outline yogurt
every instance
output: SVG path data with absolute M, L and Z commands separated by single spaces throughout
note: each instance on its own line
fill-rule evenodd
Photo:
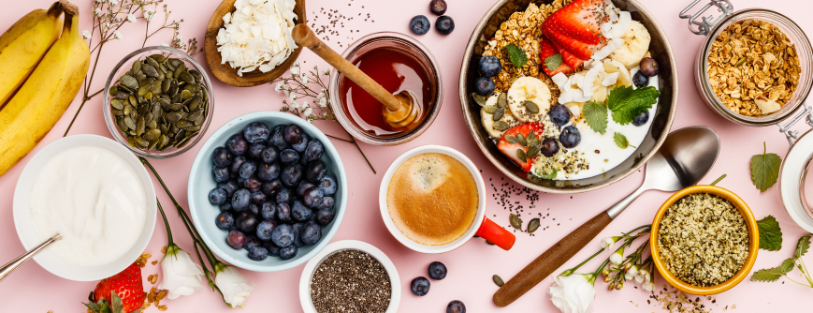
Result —
M 47 249 L 63 261 L 79 266 L 90 267 L 106 265 L 120 258 L 132 248 L 143 232 L 147 217 L 148 201 L 145 189 L 134 168 L 113 152 L 99 147 L 83 146 L 67 150 L 55 156 L 40 170 L 33 185 L 30 203 L 30 213 L 38 234 L 43 241 L 57 233 L 61 234 L 63 239 L 53 244 Z

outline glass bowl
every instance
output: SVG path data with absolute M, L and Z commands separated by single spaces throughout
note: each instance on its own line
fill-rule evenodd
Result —
M 714 27 L 702 46 L 696 59 L 695 78 L 698 91 L 706 104 L 723 117 L 738 124 L 749 126 L 767 126 L 776 124 L 793 115 L 809 95 L 813 81 L 811 74 L 813 61 L 813 49 L 808 38 L 800 27 L 788 17 L 777 12 L 764 9 L 746 9 L 734 13 L 728 16 Z M 707 59 L 710 52 L 712 44 L 720 33 L 733 23 L 748 19 L 762 20 L 777 26 L 795 46 L 801 67 L 799 83 L 791 99 L 777 112 L 760 116 L 745 116 L 734 112 L 721 102 L 713 91 L 708 79 Z
M 141 48 L 133 52 L 126 56 L 115 66 L 107 80 L 104 91 L 103 106 L 105 121 L 114 139 L 126 147 L 135 154 L 142 157 L 157 159 L 169 158 L 184 153 L 197 144 L 206 132 L 212 119 L 215 100 L 210 78 L 200 64 L 185 52 L 172 48 L 160 46 Z M 124 132 L 120 130 L 115 120 L 115 116 L 111 106 L 111 99 L 113 99 L 109 92 L 111 87 L 120 80 L 120 77 L 130 71 L 134 61 L 142 59 L 155 54 L 161 54 L 168 58 L 174 58 L 182 60 L 187 68 L 198 71 L 201 75 L 202 79 L 202 84 L 205 89 L 203 94 L 209 98 L 208 104 L 205 108 L 205 116 L 204 121 L 197 134 L 190 138 L 185 144 L 180 147 L 173 147 L 160 152 L 156 149 L 148 150 L 143 150 L 129 144 Z

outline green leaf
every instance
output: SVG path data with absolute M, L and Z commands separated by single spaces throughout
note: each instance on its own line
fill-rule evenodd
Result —
M 626 125 L 630 123 L 643 112 L 649 109 L 656 103 L 660 93 L 655 87 L 651 86 L 636 89 L 626 86 L 620 86 L 611 90 L 607 98 L 608 107 L 612 113 L 613 120 L 619 124 Z
M 547 69 L 549 71 L 553 71 L 557 69 L 562 63 L 563 62 L 562 55 L 558 53 L 547 57 L 544 61 L 544 65 Z
M 782 239 L 782 233 L 779 224 L 773 216 L 770 215 L 757 222 L 759 234 L 759 248 L 762 249 L 772 251 L 777 251 L 781 249 Z
M 551 173 L 540 175 L 541 178 L 546 179 L 552 180 L 557 178 L 558 174 L 558 169 L 553 169 Z
M 513 44 L 509 44 L 503 48 L 508 54 L 509 59 L 516 68 L 520 68 L 526 64 L 528 60 L 526 53 L 522 49 L 517 46 Z
M 787 273 L 792 270 L 795 264 L 794 259 L 790 258 L 784 261 L 780 266 L 768 269 L 764 269 L 757 271 L 752 274 L 751 281 L 773 282 L 777 280 Z
M 797 247 L 794 256 L 797 260 L 798 259 L 805 255 L 809 248 L 811 243 L 810 238 L 811 238 L 811 234 L 807 234 L 809 235 L 802 236 L 799 240 L 797 244 Z
M 623 134 L 616 132 L 614 134 L 614 139 L 615 143 L 619 148 L 624 149 L 628 148 L 629 147 L 635 147 L 631 145 L 630 145 L 628 140 Z
M 783 262 L 781 266 L 780 266 L 783 272 L 786 273 L 790 272 L 794 267 L 795 263 L 795 261 L 793 258 L 789 258 L 784 261 Z
M 583 111 L 587 125 L 593 130 L 598 133 L 603 134 L 605 133 L 608 122 L 608 113 L 606 104 L 602 102 L 595 101 L 591 101 L 584 104 Z
M 751 169 L 751 178 L 755 186 L 763 192 L 775 184 L 778 178 L 782 160 L 778 155 L 771 153 L 767 153 L 766 147 L 764 142 L 764 153 L 760 155 L 755 155 L 752 157 L 750 165 Z
M 113 291 L 111 291 L 112 313 L 120 313 L 122 312 L 123 304 L 122 299 Z

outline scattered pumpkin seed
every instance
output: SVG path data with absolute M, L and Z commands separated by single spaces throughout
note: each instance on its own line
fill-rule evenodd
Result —
M 529 112 L 535 114 L 539 113 L 539 107 L 533 102 L 529 100 L 525 100 L 524 105 Z
M 498 131 L 505 131 L 509 129 L 509 125 L 506 122 L 502 121 L 498 121 L 493 124 L 493 128 Z
M 492 118 L 493 118 L 494 121 L 499 121 L 503 117 L 505 112 L 505 108 L 500 108 L 496 110 Z
M 528 233 L 532 233 L 536 231 L 539 227 L 540 226 L 540 222 L 539 218 L 534 218 L 529 222 L 527 230 Z
M 517 149 L 517 157 L 524 162 L 527 162 L 527 157 L 525 151 L 524 151 L 521 149 Z
M 477 104 L 481 106 L 485 106 L 486 104 L 487 100 L 485 97 L 480 95 L 476 93 L 472 93 L 472 97 Z
M 483 107 L 485 112 L 491 114 L 493 114 L 499 109 L 495 106 L 491 105 L 487 105 Z
M 510 143 L 512 144 L 517 143 L 517 138 L 513 135 L 508 134 L 510 135 L 505 135 L 504 140 L 505 138 L 506 142 Z
M 520 218 L 515 214 L 510 214 L 509 218 L 511 226 L 519 230 L 523 229 L 522 228 L 522 222 Z
M 538 146 L 531 146 L 526 153 L 527 158 L 533 158 L 536 156 L 537 156 L 540 151 L 540 147 Z
M 507 94 L 505 93 L 501 93 L 498 97 L 497 102 L 497 106 L 503 108 L 507 106 Z
M 527 140 L 525 136 L 522 134 L 520 133 L 516 135 L 518 142 L 519 143 L 523 146 L 527 146 Z
M 493 282 L 499 287 L 501 287 L 505 284 L 504 283 L 503 279 L 499 276 L 495 274 L 492 278 Z

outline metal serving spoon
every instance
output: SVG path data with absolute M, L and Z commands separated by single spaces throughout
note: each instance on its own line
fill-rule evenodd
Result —
M 646 165 L 646 175 L 643 184 L 631 194 L 584 224 L 559 241 L 502 286 L 493 296 L 493 302 L 498 306 L 503 307 L 510 304 L 547 277 L 565 263 L 603 230 L 606 226 L 643 193 L 648 190 L 675 191 L 697 184 L 713 166 L 720 151 L 720 139 L 716 132 L 706 126 L 694 126 L 680 129 L 669 134 L 662 146 Z
M 9 275 L 16 269 L 24 263 L 33 257 L 46 247 L 53 243 L 62 239 L 62 237 L 60 234 L 56 234 L 41 244 L 17 258 L 4 265 L 0 269 L 0 282 Z

